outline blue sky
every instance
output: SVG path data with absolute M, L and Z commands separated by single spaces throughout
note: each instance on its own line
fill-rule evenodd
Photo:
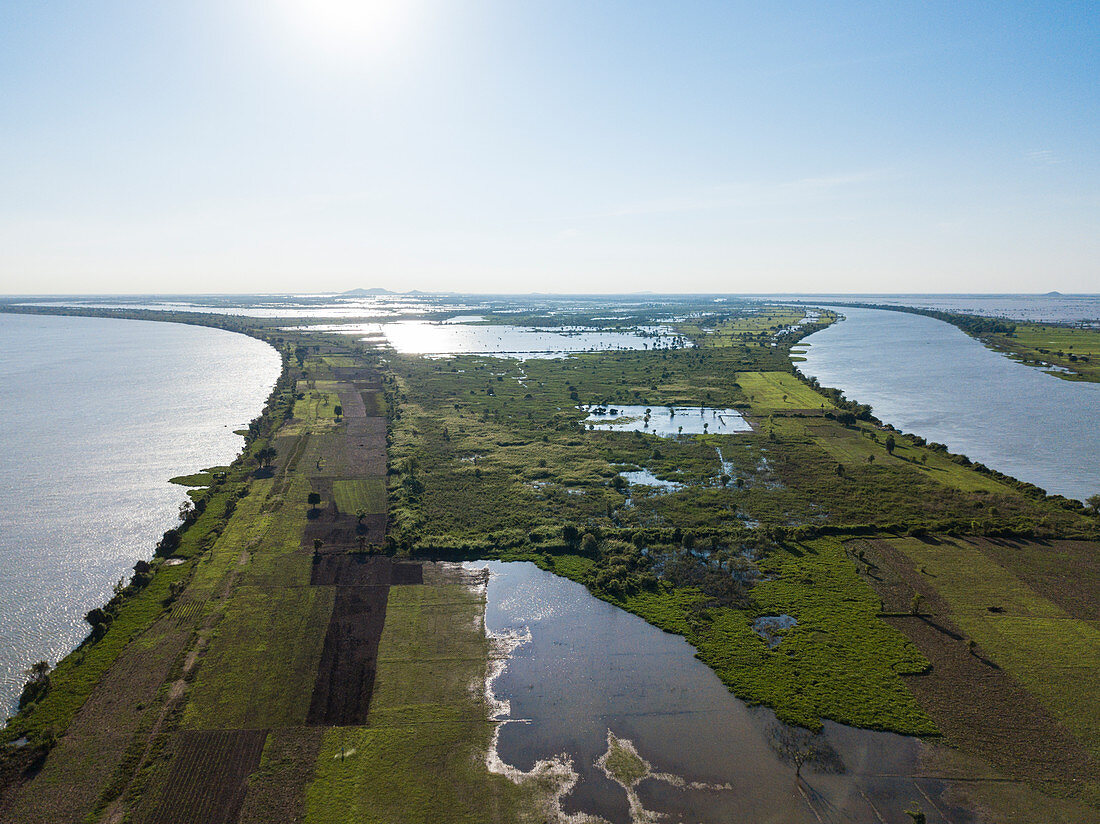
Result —
M 951 3 L 527 2 L 520 0 L 189 0 L 185 2 L 7 2 L 0 7 L 0 293 L 302 291 L 376 286 L 463 291 L 772 291 L 983 292 L 1100 291 L 1100 7 L 1089 3 Z

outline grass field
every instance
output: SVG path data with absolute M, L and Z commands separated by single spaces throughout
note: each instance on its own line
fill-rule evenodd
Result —
M 788 372 L 738 372 L 736 376 L 736 382 L 756 411 L 767 412 L 794 409 L 836 409 L 831 401 L 804 384 Z
M 236 591 L 204 654 L 182 722 L 183 726 L 191 728 L 249 728 L 298 725 L 304 723 L 321 653 L 321 648 L 332 605 L 332 590 L 324 587 L 286 587 L 278 589 L 243 587 Z
M 335 502 L 341 512 L 354 514 L 360 511 L 364 511 L 368 514 L 377 514 L 386 512 L 387 493 L 384 479 L 378 478 L 358 480 L 336 480 L 333 484 L 333 491 Z

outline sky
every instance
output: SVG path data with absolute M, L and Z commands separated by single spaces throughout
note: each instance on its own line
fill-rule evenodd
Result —
M 0 5 L 0 294 L 302 292 L 372 287 L 469 292 L 1100 292 L 1100 7 L 1094 2 L 787 2 L 596 0 L 99 0 L 5 0 Z

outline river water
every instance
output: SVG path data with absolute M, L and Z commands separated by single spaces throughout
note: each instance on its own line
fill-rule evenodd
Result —
M 872 405 L 876 417 L 901 429 L 947 445 L 952 451 L 1053 492 L 1081 500 L 1100 491 L 1100 383 L 1066 381 L 1034 367 L 1025 366 L 991 350 L 953 326 L 933 318 L 901 312 L 837 307 L 846 319 L 804 339 L 809 348 L 798 368 L 824 385 L 841 389 L 849 399 Z
M 246 426 L 260 411 L 280 372 L 280 357 L 269 345 L 245 336 L 211 328 L 141 321 L 0 314 L 0 633 L 0 715 L 13 711 L 29 665 L 43 659 L 55 664 L 88 633 L 82 615 L 109 599 L 115 581 L 130 574 L 135 561 L 150 557 L 156 540 L 175 520 L 186 489 L 166 482 L 171 477 L 230 462 L 240 451 L 244 440 L 232 431 Z

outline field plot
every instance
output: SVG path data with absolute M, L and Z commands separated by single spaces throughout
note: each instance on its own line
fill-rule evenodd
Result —
M 1056 783 L 1093 804 L 1100 803 L 1100 726 L 1092 702 L 1100 687 L 1096 675 L 1100 657 L 1100 634 L 1094 622 L 1076 619 L 983 552 L 977 541 L 942 538 L 878 540 L 865 544 L 879 565 L 873 579 L 891 609 L 902 611 L 913 592 L 922 595 L 921 618 L 898 617 L 891 620 L 920 646 L 934 664 L 931 677 L 911 680 L 911 688 L 924 700 L 952 739 L 974 745 L 981 754 L 1012 776 Z
M 384 632 L 379 645 L 378 671 L 368 726 L 331 729 L 325 735 L 315 779 L 307 791 L 307 822 L 383 821 L 392 823 L 445 821 L 460 824 L 540 822 L 547 820 L 543 800 L 553 787 L 537 781 L 518 784 L 503 775 L 490 773 L 485 760 L 494 735 L 483 688 L 491 649 L 483 627 L 484 595 L 457 566 L 441 573 L 437 564 L 428 564 L 424 574 L 425 585 L 391 587 Z
M 389 589 L 388 585 L 372 586 L 339 586 L 335 588 L 335 599 L 318 667 L 307 719 L 310 725 L 341 726 L 364 723 L 367 718 L 375 677 L 378 646 L 386 616 L 386 605 Z
M 333 608 L 333 591 L 325 588 L 297 587 L 262 588 L 247 586 L 238 590 L 211 640 L 194 683 L 193 692 L 183 717 L 183 726 L 198 729 L 219 727 L 234 728 L 247 724 L 268 727 L 304 724 L 324 641 L 324 630 Z
M 755 410 L 766 412 L 798 409 L 813 410 L 830 410 L 835 408 L 831 401 L 804 384 L 788 372 L 738 372 L 735 380 Z
M 369 514 L 385 514 L 387 497 L 384 478 L 370 478 L 359 480 L 333 480 L 333 497 L 337 506 L 341 512 L 355 514 L 362 510 Z
M 160 804 L 148 824 L 184 824 L 190 822 L 201 822 L 205 824 L 230 824 L 236 820 L 245 796 L 247 776 L 258 767 L 267 734 L 266 730 L 209 730 L 180 732 L 179 745 Z

